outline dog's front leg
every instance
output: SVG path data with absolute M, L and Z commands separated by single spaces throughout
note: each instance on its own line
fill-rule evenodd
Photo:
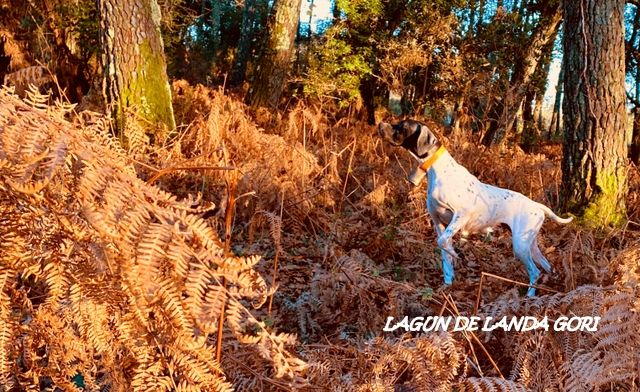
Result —
M 457 258 L 458 256 L 453 247 L 452 242 L 453 236 L 459 231 L 464 228 L 468 221 L 467 215 L 460 211 L 456 211 L 453 216 L 449 224 L 445 230 L 438 236 L 437 243 L 439 248 L 446 252 L 453 257 Z
M 455 276 L 453 263 L 452 256 L 448 252 L 443 249 L 440 249 L 441 256 L 442 268 L 444 276 L 444 281 L 445 285 L 451 285 Z M 436 233 L 439 239 L 445 229 L 445 225 L 438 219 L 435 211 L 430 211 L 430 212 Z

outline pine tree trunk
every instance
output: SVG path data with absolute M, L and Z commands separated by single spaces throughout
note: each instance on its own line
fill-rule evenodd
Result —
M 103 93 L 108 103 L 113 105 L 119 131 L 123 131 L 125 126 L 125 113 L 131 109 L 146 122 L 166 128 L 170 131 L 176 128 L 171 99 L 171 93 L 167 75 L 163 43 L 160 30 L 160 11 L 156 0 L 98 0 L 98 8 L 100 15 L 100 25 L 103 71 L 104 69 Z
M 276 0 L 272 14 L 268 24 L 268 39 L 258 62 L 256 73 L 249 92 L 249 101 L 252 107 L 276 107 L 284 87 L 295 49 L 294 43 L 298 29 L 301 0 Z
M 251 49 L 251 43 L 253 36 L 253 26 L 256 9 L 256 0 L 245 0 L 244 5 L 241 32 L 236 53 L 236 59 L 231 79 L 230 81 L 232 85 L 239 85 L 243 83 L 244 79 L 248 60 Z
M 563 104 L 565 136 L 564 155 L 562 163 L 563 183 L 561 190 L 561 199 L 567 208 L 583 216 L 586 222 L 599 226 L 623 224 L 625 217 L 626 169 L 626 120 L 624 34 L 624 0 L 582 0 L 564 2 L 565 20 L 564 48 L 565 58 L 564 100 Z
M 499 144 L 504 140 L 507 133 L 512 129 L 515 119 L 516 113 L 516 109 L 522 102 L 529 88 L 533 75 L 537 68 L 542 56 L 544 50 L 555 37 L 562 17 L 562 9 L 557 3 L 550 5 L 545 9 L 538 26 L 532 34 L 523 56 L 520 62 L 520 66 L 516 71 L 512 79 L 511 85 L 506 93 L 502 106 L 501 114 L 496 127 L 490 132 L 488 132 L 483 143 L 486 145 Z

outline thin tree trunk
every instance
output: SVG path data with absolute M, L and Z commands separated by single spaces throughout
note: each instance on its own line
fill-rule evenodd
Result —
M 512 129 L 516 114 L 516 109 L 521 103 L 530 86 L 531 80 L 541 58 L 543 51 L 555 37 L 562 15 L 562 10 L 558 4 L 551 5 L 545 11 L 538 26 L 533 33 L 525 50 L 523 57 L 520 62 L 521 66 L 515 73 L 510 86 L 507 92 L 503 102 L 501 114 L 496 127 L 492 132 L 488 132 L 484 142 L 485 145 L 489 145 L 501 143 L 504 139 L 507 133 Z
M 464 115 L 464 106 L 465 98 L 466 94 L 460 94 L 454 106 L 453 115 L 453 119 L 451 131 L 451 137 L 457 137 L 461 136 L 461 127 L 462 119 Z
M 468 28 L 467 33 L 468 36 L 472 36 L 474 32 L 474 28 L 476 23 L 476 0 L 469 0 L 468 5 L 470 14 L 469 17 L 469 24 Z
M 480 27 L 482 26 L 484 21 L 485 5 L 485 0 L 479 0 L 479 15 L 477 23 L 476 31 L 479 31 Z
M 287 75 L 295 49 L 294 43 L 298 29 L 301 0 L 276 0 L 268 26 L 268 39 L 260 58 L 256 70 L 256 74 L 249 92 L 249 101 L 252 107 L 267 107 L 275 108 L 285 85 Z
M 638 6 L 636 6 L 632 33 L 626 47 L 626 60 L 627 70 L 630 70 L 635 64 L 635 91 L 633 116 L 632 139 L 629 148 L 629 157 L 631 161 L 639 165 L 640 165 L 640 65 L 637 59 L 635 59 L 634 53 L 637 49 L 636 41 L 638 32 L 640 29 L 640 11 Z
M 557 29 L 543 50 L 538 66 L 532 78 L 532 89 L 535 95 L 534 106 L 532 114 L 532 118 L 528 125 L 524 130 L 523 145 L 523 149 L 528 152 L 532 152 L 536 144 L 540 141 L 542 134 L 542 108 L 544 96 L 547 89 L 547 84 L 552 57 L 553 49 L 558 30 Z
M 533 88 L 527 93 L 522 103 L 522 108 L 523 128 L 521 138 L 521 145 L 525 151 L 529 152 L 532 146 L 535 141 L 536 136 L 535 127 L 535 112 L 532 107 L 532 103 L 536 98 L 536 94 Z
M 629 150 L 629 157 L 636 165 L 640 165 L 640 107 L 636 106 L 633 112 L 634 118 L 633 123 L 632 138 Z
M 566 72 L 564 82 L 565 95 L 563 105 L 565 134 L 564 153 L 562 164 L 563 182 L 561 198 L 565 207 L 583 216 L 584 221 L 598 226 L 623 224 L 625 217 L 626 171 L 626 117 L 624 35 L 624 0 L 582 0 L 564 2 L 565 21 L 564 47 Z
M 564 57 L 562 61 L 557 84 L 552 117 L 549 126 L 549 138 L 558 137 L 560 134 L 561 106 L 562 102 L 564 81 Z
M 160 11 L 156 0 L 98 0 L 98 9 L 100 16 L 100 27 L 104 76 L 103 91 L 107 103 L 113 104 L 119 130 L 124 131 L 126 112 L 131 109 L 135 110 L 137 115 L 146 121 L 155 125 L 161 125 L 170 130 L 176 128 L 171 101 L 171 93 L 166 70 L 166 63 L 162 38 L 160 30 Z
M 640 96 L 640 66 L 636 63 L 635 88 L 635 107 L 633 111 L 634 118 L 633 121 L 632 138 L 629 150 L 629 157 L 634 164 L 640 165 L 640 106 L 638 101 Z M 636 13 L 640 15 L 640 12 Z
M 253 35 L 253 27 L 256 9 L 256 0 L 245 0 L 243 11 L 243 16 L 241 28 L 241 32 L 236 53 L 236 60 L 233 71 L 232 76 L 230 81 L 232 85 L 241 85 L 244 81 L 248 58 L 251 50 L 251 46 Z
M 217 59 L 220 50 L 221 42 L 221 13 L 222 15 L 221 5 L 222 5 L 220 0 L 211 0 L 211 20 L 212 42 L 211 42 L 214 58 Z
M 521 0 L 519 11 L 519 14 L 521 15 L 523 22 L 525 18 L 525 12 L 528 0 Z

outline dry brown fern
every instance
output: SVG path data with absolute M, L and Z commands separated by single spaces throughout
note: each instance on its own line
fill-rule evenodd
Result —
M 287 347 L 297 342 L 293 335 L 272 333 L 248 311 L 246 305 L 261 306 L 271 291 L 254 268 L 260 257 L 226 257 L 215 232 L 206 222 L 192 214 L 192 200 L 183 201 L 138 179 L 122 149 L 109 147 L 114 144 L 99 123 L 81 129 L 64 120 L 64 111 L 30 106 L 5 90 L 0 91 L 0 376 L 6 386 L 30 388 L 38 384 L 74 391 L 82 383 L 92 390 L 107 388 L 114 391 L 231 390 L 232 386 L 225 376 L 225 368 L 213 359 L 214 331 L 223 303 L 227 303 L 227 327 L 237 340 L 227 339 L 224 347 L 233 352 L 238 352 L 237 342 L 248 344 L 273 368 L 269 376 L 286 385 L 301 385 L 306 364 L 288 351 Z M 226 289 L 220 284 L 224 277 Z

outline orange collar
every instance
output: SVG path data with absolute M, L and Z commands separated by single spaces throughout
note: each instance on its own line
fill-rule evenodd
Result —
M 435 153 L 424 161 L 420 166 L 420 169 L 426 172 L 435 162 L 445 151 L 446 153 L 446 149 L 442 144 Z

